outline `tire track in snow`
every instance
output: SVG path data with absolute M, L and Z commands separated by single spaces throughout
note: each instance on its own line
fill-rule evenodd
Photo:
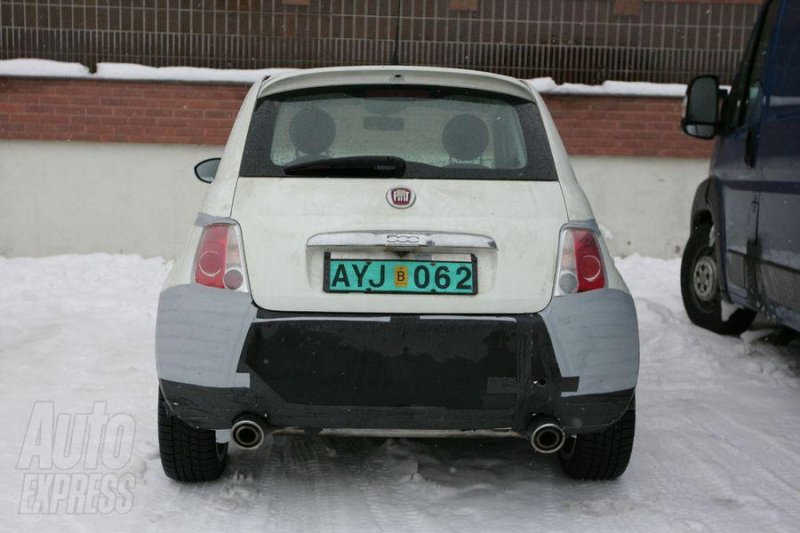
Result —
M 298 437 L 275 437 L 264 469 L 259 472 L 259 488 L 270 493 L 270 504 L 264 511 L 266 520 L 261 523 L 266 530 L 283 531 L 328 531 L 341 517 L 336 513 L 330 499 L 334 493 L 324 487 L 329 484 L 320 465 L 320 451 L 313 439 Z
M 260 451 L 254 454 L 258 459 L 235 462 L 238 472 L 252 472 L 258 479 L 259 497 L 268 495 L 262 520 L 257 523 L 266 530 L 293 531 L 353 531 L 394 530 L 408 532 L 442 530 L 419 510 L 419 505 L 410 498 L 402 479 L 398 480 L 395 465 L 389 458 L 378 456 L 357 444 L 359 439 L 332 439 L 317 437 L 277 437 L 267 453 Z M 331 453 L 328 444 L 332 441 L 344 449 Z
M 797 504 L 800 499 L 800 481 L 796 475 L 787 475 L 787 472 L 800 472 L 800 454 L 787 446 L 780 437 L 754 428 L 747 424 L 743 424 L 725 412 L 717 412 L 708 427 L 712 427 L 715 434 L 733 434 L 736 438 L 736 443 L 732 438 L 721 442 L 721 446 L 727 449 L 729 457 L 733 460 L 745 460 L 749 468 L 749 476 L 762 482 L 769 480 L 774 481 L 770 485 L 771 489 L 779 488 L 783 492 L 784 500 L 788 505 L 784 505 L 780 512 L 792 511 L 800 519 L 800 508 Z
M 449 529 L 445 524 L 441 524 L 426 512 L 420 510 L 431 503 L 413 499 L 409 493 L 417 483 L 424 483 L 418 472 L 418 464 L 412 453 L 400 452 L 399 456 L 396 442 L 389 440 L 379 451 L 384 453 L 373 455 L 374 459 L 368 467 L 362 469 L 357 479 L 359 489 L 373 516 L 379 524 L 382 531 L 399 531 L 412 533 L 417 532 L 443 531 Z

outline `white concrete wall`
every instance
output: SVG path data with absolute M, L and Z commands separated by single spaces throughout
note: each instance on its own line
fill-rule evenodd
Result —
M 193 166 L 202 159 L 221 155 L 222 147 L 130 144 L 14 141 L 0 144 L 0 256 L 40 256 L 58 254 L 95 252 L 128 253 L 173 258 L 178 254 L 194 220 L 207 186 L 194 177 Z
M 175 257 L 182 246 L 202 200 L 206 186 L 195 179 L 192 170 L 195 163 L 205 158 L 221 155 L 223 147 L 18 141 L 5 141 L 0 146 L 0 256 L 39 256 L 72 253 L 106 252 Z M 695 187 L 707 175 L 707 161 L 681 159 L 576 157 L 573 161 L 579 180 L 591 202 L 598 221 L 605 230 L 612 252 L 619 255 L 635 253 L 660 257 L 677 257 L 688 236 L 688 218 Z
M 591 204 L 597 220 L 603 230 L 612 254 L 624 256 L 636 253 L 642 255 L 665 258 L 676 257 L 681 254 L 689 235 L 689 223 L 691 206 L 697 185 L 708 176 L 709 161 L 696 159 L 599 157 L 573 157 L 572 161 L 577 177 Z

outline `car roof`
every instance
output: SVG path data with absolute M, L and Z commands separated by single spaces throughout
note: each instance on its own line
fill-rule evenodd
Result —
M 370 85 L 427 85 L 466 88 L 500 93 L 535 102 L 532 90 L 528 84 L 510 77 L 472 70 L 432 67 L 400 66 L 356 66 L 309 69 L 290 72 L 271 77 L 261 82 L 258 98 L 289 91 L 335 86 Z

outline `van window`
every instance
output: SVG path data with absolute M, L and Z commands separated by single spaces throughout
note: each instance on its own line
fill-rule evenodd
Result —
M 371 156 L 393 156 L 402 158 L 406 164 L 405 177 L 416 178 L 515 179 L 554 180 L 556 175 L 549 144 L 537 107 L 532 102 L 487 92 L 445 87 L 350 86 L 283 93 L 259 102 L 251 122 L 240 172 L 241 176 L 285 176 L 284 167 L 299 163 L 346 157 Z
M 733 105 L 729 126 L 737 128 L 753 121 L 748 121 L 748 117 L 759 109 L 759 103 L 764 87 L 764 76 L 767 67 L 769 47 L 774 32 L 780 1 L 772 0 L 769 4 L 758 28 L 748 47 L 741 70 L 730 97 Z
M 781 19 L 780 33 L 771 64 L 772 74 L 770 101 L 770 107 L 800 106 L 800 68 L 798 68 L 798 59 L 800 59 L 800 2 L 786 2 Z

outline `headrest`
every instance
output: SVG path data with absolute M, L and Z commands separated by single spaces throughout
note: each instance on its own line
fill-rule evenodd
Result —
M 316 107 L 310 107 L 300 111 L 291 119 L 289 132 L 291 140 L 296 149 L 305 154 L 316 155 L 326 152 L 334 141 L 336 134 L 336 125 L 328 113 Z
M 453 159 L 461 161 L 470 161 L 479 158 L 487 148 L 489 140 L 488 129 L 484 121 L 472 114 L 465 113 L 450 119 L 445 126 L 442 135 L 442 140 L 444 148 Z

